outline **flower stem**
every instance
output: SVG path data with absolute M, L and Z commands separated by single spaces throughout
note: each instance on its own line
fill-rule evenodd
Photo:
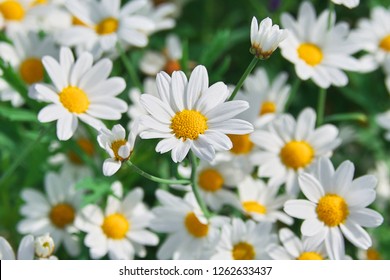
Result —
M 356 121 L 364 123 L 367 123 L 368 119 L 366 115 L 362 113 L 345 113 L 343 114 L 336 114 L 328 116 L 325 118 L 326 122 L 349 121 Z
M 293 84 L 288 98 L 285 105 L 284 110 L 286 113 L 292 102 L 298 90 L 300 85 L 301 85 L 301 79 L 297 78 L 296 78 Z
M 328 27 L 327 25 L 328 30 L 330 30 L 332 26 L 332 17 L 334 13 L 335 7 L 334 8 L 334 3 L 330 0 L 329 0 L 329 4 L 328 7 L 329 11 L 328 20 Z
M 229 101 L 232 101 L 235 97 L 238 91 L 239 91 L 248 75 L 250 74 L 258 62 L 260 58 L 254 57 L 250 64 L 248 66 L 244 73 L 237 84 L 234 90 L 229 99 Z
M 211 215 L 210 214 L 205 203 L 200 194 L 199 189 L 197 183 L 197 176 L 196 172 L 197 168 L 197 158 L 193 152 L 191 150 L 190 154 L 191 168 L 191 182 L 192 190 L 199 205 L 203 213 L 207 219 L 209 219 Z
M 322 88 L 320 88 L 318 99 L 317 110 L 317 124 L 316 122 L 317 127 L 321 125 L 322 124 L 324 119 L 324 115 L 326 99 L 326 89 Z
M 175 185 L 173 184 L 180 185 L 186 185 L 191 184 L 191 181 L 185 179 L 179 180 L 175 180 L 160 178 L 152 175 L 142 170 L 137 166 L 133 164 L 129 159 L 127 162 L 127 163 L 131 168 L 140 175 L 152 181 L 162 184 Z
M 121 59 L 127 71 L 130 76 L 131 81 L 133 85 L 141 90 L 142 90 L 142 85 L 141 81 L 140 81 L 135 69 L 129 59 L 126 55 L 125 51 L 120 43 L 118 41 L 117 46 L 117 48 L 120 54 Z

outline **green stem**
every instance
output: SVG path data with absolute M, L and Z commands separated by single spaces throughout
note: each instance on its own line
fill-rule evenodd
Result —
M 328 20 L 328 30 L 330 30 L 332 26 L 332 17 L 334 13 L 335 9 L 334 3 L 330 0 L 329 0 L 329 4 L 328 7 L 329 11 Z
M 301 79 L 297 78 L 296 78 L 293 85 L 292 86 L 290 93 L 285 105 L 284 110 L 286 113 L 292 102 L 298 90 L 300 85 L 301 85 Z
M 152 181 L 162 184 L 175 185 L 173 184 L 180 185 L 187 185 L 191 184 L 191 181 L 185 179 L 179 180 L 175 180 L 160 178 L 152 175 L 142 170 L 137 166 L 133 164 L 129 159 L 127 162 L 127 163 L 131 168 L 140 175 Z
M 325 119 L 326 122 L 349 121 L 356 121 L 360 122 L 367 123 L 368 120 L 366 115 L 362 113 L 345 113 L 343 114 L 336 114 L 328 116 Z
M 126 55 L 125 51 L 120 43 L 118 41 L 117 46 L 117 48 L 120 54 L 121 59 L 129 75 L 133 85 L 141 90 L 142 90 L 142 84 L 136 72 L 136 70 L 129 59 Z
M 196 175 L 197 167 L 197 158 L 193 152 L 191 150 L 190 154 L 191 168 L 191 182 L 192 190 L 199 205 L 206 218 L 209 219 L 211 216 L 210 212 L 209 212 L 205 203 L 200 194 L 199 189 L 197 183 L 197 173 Z
M 321 125 L 322 124 L 324 119 L 324 115 L 326 99 L 326 89 L 322 88 L 320 88 L 318 99 L 317 110 L 317 124 L 316 122 L 317 127 Z
M 255 56 L 247 68 L 237 84 L 232 94 L 229 99 L 229 101 L 233 100 L 235 97 L 238 91 L 239 91 L 248 75 L 250 74 L 258 62 L 260 60 L 256 57 Z

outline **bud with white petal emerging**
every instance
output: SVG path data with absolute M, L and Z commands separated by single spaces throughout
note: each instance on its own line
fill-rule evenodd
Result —
M 280 42 L 284 40 L 288 35 L 287 31 L 283 29 L 279 29 L 279 25 L 272 25 L 272 20 L 268 17 L 262 20 L 259 26 L 257 19 L 253 17 L 251 25 L 251 45 L 250 52 L 258 58 L 263 59 L 268 59 L 278 46 Z
M 43 259 L 45 259 L 50 258 L 54 251 L 55 247 L 55 245 L 53 240 L 47 233 L 46 235 L 40 236 L 36 238 L 35 239 L 34 243 L 35 251 L 35 255 L 40 258 Z

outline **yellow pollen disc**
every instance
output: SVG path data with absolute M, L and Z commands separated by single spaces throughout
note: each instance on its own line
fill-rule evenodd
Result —
M 388 35 L 384 37 L 381 41 L 379 47 L 388 52 L 390 52 L 390 35 Z
M 66 203 L 60 203 L 54 206 L 53 206 L 49 214 L 49 217 L 51 221 L 55 226 L 59 228 L 63 228 L 68 225 L 72 223 L 75 217 L 75 212 L 74 208 L 70 205 Z
M 381 260 L 381 257 L 378 251 L 373 248 L 369 248 L 366 252 L 367 260 Z
M 119 23 L 117 19 L 110 17 L 108 18 L 106 18 L 99 23 L 96 27 L 96 32 L 101 35 L 105 35 L 113 33 L 117 31 Z
M 323 257 L 321 255 L 316 252 L 304 252 L 296 259 L 299 260 L 323 260 Z
M 34 58 L 28 58 L 21 63 L 19 71 L 20 75 L 24 82 L 28 83 L 26 84 L 31 84 L 39 82 L 43 80 L 44 76 L 44 68 L 42 63 L 40 59 Z
M 198 176 L 198 183 L 199 185 L 204 191 L 213 192 L 217 191 L 221 189 L 224 183 L 224 180 L 222 176 L 217 170 L 213 169 L 204 169 L 206 170 L 202 170 Z
M 87 110 L 89 106 L 90 102 L 86 93 L 82 90 L 77 87 L 67 86 L 69 87 L 64 88 L 60 94 L 59 93 L 59 98 L 64 107 L 65 107 L 69 112 L 78 114 L 85 113 Z
M 90 156 L 90 157 L 94 155 L 95 151 L 94 145 L 93 144 L 89 139 L 85 138 L 79 138 L 77 141 L 77 143 L 81 149 L 85 152 L 86 155 Z M 75 164 L 83 164 L 83 161 L 77 153 L 73 151 L 68 152 L 68 156 L 71 162 Z
M 250 138 L 249 134 L 241 135 L 228 134 L 227 136 L 229 137 L 232 142 L 233 146 L 230 151 L 231 152 L 235 154 L 248 154 L 252 149 L 254 145 L 251 141 Z
M 122 214 L 116 213 L 108 216 L 104 218 L 102 229 L 105 234 L 108 238 L 115 239 L 123 239 L 126 235 L 130 228 L 130 223 Z
M 323 58 L 323 54 L 320 48 L 314 44 L 310 43 L 302 43 L 298 48 L 298 56 L 303 60 L 309 65 L 314 66 L 320 64 Z
M 197 238 L 201 238 L 207 236 L 208 232 L 209 229 L 207 224 L 202 224 L 193 212 L 189 212 L 186 216 L 184 222 L 186 228 L 189 233 L 193 236 Z
M 253 246 L 252 245 L 245 242 L 240 242 L 236 244 L 235 244 L 232 251 L 233 259 L 236 260 L 253 260 L 255 256 L 255 251 Z
M 242 203 L 243 207 L 246 212 L 254 212 L 260 214 L 266 214 L 267 210 L 267 208 L 263 205 L 255 201 L 246 201 Z
M 188 139 L 195 140 L 208 129 L 207 122 L 207 118 L 199 112 L 194 110 L 188 110 L 186 109 L 180 112 L 179 112 L 172 118 L 170 127 L 177 138 L 185 141 Z
M 327 194 L 320 199 L 316 208 L 317 215 L 319 220 L 323 221 L 327 226 L 332 227 L 338 226 L 344 222 L 348 216 L 349 212 L 348 210 L 348 206 L 344 199 L 336 194 Z
M 269 113 L 274 113 L 276 110 L 276 106 L 274 102 L 268 101 L 264 101 L 266 102 L 263 102 L 261 107 L 259 115 L 261 116 Z
M 120 156 L 119 155 L 119 151 L 120 147 L 126 145 L 127 141 L 123 139 L 121 140 L 117 140 L 113 142 L 112 141 L 111 148 L 113 150 L 115 157 L 116 160 L 123 161 L 127 160 L 129 158 L 123 158 Z
M 179 62 L 180 61 L 174 60 L 168 60 L 168 61 L 165 66 L 164 71 L 170 75 L 175 71 L 181 70 L 181 66 Z
M 284 165 L 288 167 L 296 170 L 304 167 L 311 163 L 313 159 L 314 155 L 314 151 L 312 147 L 308 143 L 304 141 L 292 141 L 288 143 L 281 149 L 280 154 L 281 159 Z
M 15 1 L 3 1 L 0 5 L 0 11 L 3 15 L 3 17 L 7 20 L 11 20 L 20 21 L 24 18 L 25 14 L 25 11 L 23 7 L 19 2 Z

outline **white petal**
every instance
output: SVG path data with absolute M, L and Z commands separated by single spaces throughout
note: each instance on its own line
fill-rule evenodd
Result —
M 345 254 L 344 243 L 343 237 L 338 227 L 330 227 L 329 230 L 328 234 L 325 239 L 325 244 L 327 252 L 330 258 L 330 259 L 339 260 L 343 258 Z
M 311 201 L 317 203 L 319 199 L 325 195 L 323 187 L 321 185 L 315 177 L 308 173 L 303 173 L 298 176 L 299 185 L 302 191 L 307 198 Z
M 284 211 L 291 216 L 300 219 L 306 219 L 318 217 L 315 211 L 316 205 L 315 203 L 305 200 L 288 200 L 284 205 Z
M 345 236 L 351 243 L 360 248 L 365 250 L 372 246 L 372 242 L 370 237 L 368 234 L 362 227 L 355 223 L 348 220 L 343 224 L 339 224 L 342 231 Z
M 136 242 L 140 244 L 152 246 L 158 245 L 159 239 L 157 235 L 147 230 L 135 230 L 130 232 L 128 236 L 131 240 Z
M 61 140 L 65 141 L 70 139 L 73 135 L 77 128 L 78 124 L 78 120 L 76 116 L 70 113 L 66 113 L 62 118 L 58 119 L 57 124 L 57 136 L 59 140 Z
M 303 235 L 308 236 L 313 236 L 317 234 L 324 229 L 325 226 L 323 222 L 319 221 L 318 218 L 310 218 L 312 219 L 307 219 L 302 223 L 301 227 L 301 231 Z
M 106 159 L 103 164 L 103 174 L 106 176 L 111 176 L 117 172 L 120 168 L 122 163 L 114 159 L 108 158 L 110 159 Z
M 284 228 L 279 231 L 279 238 L 283 245 L 291 256 L 295 258 L 299 256 L 303 249 L 302 246 L 302 242 L 295 235 L 291 230 L 287 228 Z
M 202 93 L 203 92 L 207 89 L 209 84 L 208 75 L 207 71 L 205 67 L 201 65 L 198 65 L 192 72 L 189 81 L 186 94 L 186 108 L 191 109 L 195 108 L 195 104 L 198 100 Z
M 18 250 L 17 256 L 18 260 L 33 260 L 34 258 L 35 253 L 34 242 L 34 237 L 31 235 L 26 235 L 21 241 Z
M 376 211 L 366 208 L 362 208 L 364 209 L 359 209 L 354 211 L 349 215 L 349 219 L 354 222 L 360 225 L 360 226 L 369 227 L 376 227 L 380 226 L 383 222 L 383 218 L 381 214 L 380 214 Z

